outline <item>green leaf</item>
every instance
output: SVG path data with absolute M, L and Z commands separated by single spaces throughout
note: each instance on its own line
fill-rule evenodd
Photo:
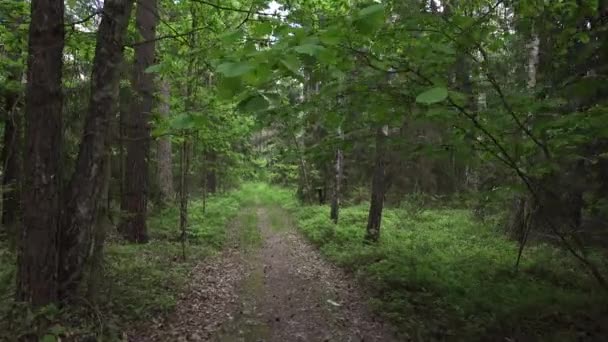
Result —
M 238 77 L 243 75 L 253 70 L 254 66 L 247 62 L 226 62 L 228 63 L 223 63 L 217 66 L 216 70 L 220 73 L 227 77 Z
M 376 4 L 369 6 L 362 9 L 359 13 L 359 18 L 361 18 L 369 16 L 380 13 L 380 12 L 384 13 L 384 5 L 382 4 Z
M 376 31 L 384 25 L 385 21 L 384 10 L 384 6 L 381 4 L 374 4 L 363 9 L 359 12 L 357 18 L 354 23 L 357 28 L 361 33 L 368 34 L 372 33 Z
M 416 97 L 416 102 L 429 105 L 432 104 L 444 101 L 448 96 L 448 92 L 447 88 L 443 87 L 434 87 L 422 93 Z
M 309 56 L 314 56 L 318 53 L 326 49 L 322 46 L 314 44 L 304 44 L 295 47 L 294 50 L 299 53 L 304 54 L 311 55 Z
M 248 73 L 243 76 L 243 81 L 248 84 L 258 87 L 264 84 L 270 80 L 272 76 L 272 70 L 267 63 L 263 63 L 257 65 L 253 72 Z
M 242 39 L 243 35 L 243 31 L 239 29 L 240 30 L 230 31 L 221 35 L 220 34 L 220 39 L 225 43 L 233 43 Z
M 322 32 L 319 36 L 320 41 L 324 44 L 329 46 L 333 46 L 338 45 L 341 41 L 341 33 L 338 29 L 334 28 L 333 29 L 329 29 Z
M 273 29 L 273 26 L 271 22 L 265 21 L 266 22 L 261 22 L 257 24 L 253 27 L 253 34 L 258 37 L 264 37 L 271 34 Z
M 281 64 L 284 66 L 296 76 L 300 76 L 300 74 L 301 62 L 297 56 L 293 55 L 286 55 L 285 57 L 280 60 Z
M 225 77 L 220 79 L 218 86 L 218 93 L 219 97 L 223 99 L 227 99 L 231 98 L 242 91 L 244 89 L 242 80 L 239 78 L 229 78 Z

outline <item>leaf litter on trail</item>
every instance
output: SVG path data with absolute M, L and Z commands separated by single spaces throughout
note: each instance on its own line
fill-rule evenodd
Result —
M 238 305 L 238 299 L 237 286 L 246 275 L 245 268 L 236 249 L 230 249 L 217 256 L 209 259 L 198 265 L 192 270 L 188 290 L 181 295 L 175 310 L 167 317 L 156 320 L 144 329 L 131 334 L 128 341 L 138 342 L 149 341 L 208 341 L 221 327 L 225 321 L 233 319 L 233 313 Z
M 353 279 L 340 269 L 323 259 L 320 255 L 293 227 L 286 214 L 265 208 L 257 208 L 256 214 L 262 243 L 253 250 L 245 248 L 237 242 L 226 244 L 231 247 L 218 256 L 207 260 L 193 269 L 189 289 L 181 295 L 175 311 L 165 319 L 160 319 L 136 334 L 130 336 L 129 341 L 264 341 L 268 342 L 299 341 L 395 341 L 392 330 L 368 310 L 365 294 L 357 288 Z M 278 215 L 283 219 L 282 226 L 292 227 L 279 232 L 271 229 L 269 215 Z M 228 235 L 234 235 L 239 225 L 228 230 Z

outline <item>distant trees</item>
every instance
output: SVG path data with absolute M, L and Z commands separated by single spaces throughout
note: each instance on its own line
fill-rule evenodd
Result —
M 6 228 L 14 228 L 19 221 L 20 207 L 22 158 L 23 130 L 23 111 L 24 101 L 21 90 L 24 73 L 23 67 L 19 62 L 22 55 L 25 39 L 19 29 L 19 24 L 25 20 L 25 15 L 19 6 L 11 7 L 3 15 L 14 21 L 6 26 L 14 32 L 14 41 L 5 43 L 7 45 L 2 53 L 9 62 L 2 94 L 3 100 L 3 111 L 4 133 L 0 161 L 3 167 L 2 184 L 2 210 L 1 224 Z M 14 235 L 15 231 L 10 231 L 9 234 Z M 20 5 L 21 1 L 15 3 Z
M 323 12 L 325 16 L 348 19 L 321 23 L 314 33 L 282 35 L 283 23 L 276 23 L 277 43 L 258 53 L 277 63 L 282 74 L 297 79 L 306 96 L 294 96 L 294 87 L 284 93 L 283 107 L 273 102 L 270 110 L 282 120 L 268 120 L 281 130 L 281 148 L 288 150 L 274 165 L 298 171 L 300 198 L 310 201 L 315 185 L 337 184 L 334 172 L 327 172 L 335 167 L 335 133 L 323 138 L 318 132 L 336 132 L 339 126 L 343 132 L 344 180 L 340 189 L 346 202 L 371 201 L 366 237 L 372 241 L 380 239 L 382 203 L 397 204 L 407 197 L 414 197 L 420 202 L 436 202 L 450 198 L 464 205 L 473 203 L 479 216 L 507 214 L 508 203 L 516 203 L 511 213 L 516 227 L 512 231 L 524 250 L 529 235 L 557 242 L 599 280 L 603 281 L 592 261 L 585 257 L 585 246 L 600 242 L 590 236 L 604 236 L 608 227 L 598 218 L 606 216 L 606 194 L 602 192 L 604 182 L 595 177 L 604 172 L 606 129 L 606 87 L 600 85 L 607 74 L 599 65 L 606 64 L 606 1 L 533 4 L 529 2 L 391 1 L 381 3 L 358 3 L 347 9 L 328 6 Z M 291 7 L 298 9 L 288 20 L 303 26 L 319 11 L 317 5 L 300 3 Z M 402 134 L 389 134 L 381 139 L 369 130 L 382 125 L 401 128 Z M 311 73 L 322 85 L 315 94 L 305 90 Z M 253 67 L 262 67 L 257 59 L 242 55 L 239 63 Z M 264 94 L 273 99 L 275 90 L 263 89 Z M 329 219 L 337 219 L 333 204 Z M 247 82 L 251 76 L 244 71 L 243 81 Z
M 158 138 L 157 145 L 158 171 L 158 180 L 161 204 L 165 205 L 175 201 L 175 192 L 173 184 L 173 158 L 171 138 L 170 136 L 163 136 Z M 159 115 L 162 119 L 167 120 L 170 118 L 170 99 L 171 97 L 169 81 L 163 80 L 160 83 L 160 94 Z
M 150 151 L 150 128 L 149 124 L 154 102 L 154 74 L 146 71 L 154 64 L 155 54 L 155 36 L 158 14 L 156 0 L 146 0 L 138 3 L 135 16 L 136 26 L 142 41 L 137 43 L 134 49 L 135 51 L 132 80 L 132 87 L 135 92 L 125 124 L 127 149 L 124 191 L 122 195 L 121 206 L 123 213 L 120 229 L 123 234 L 130 242 L 148 242 L 147 223 L 147 207 L 149 192 L 149 179 L 148 160 Z

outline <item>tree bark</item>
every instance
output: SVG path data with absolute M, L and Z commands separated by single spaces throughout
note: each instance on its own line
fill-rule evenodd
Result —
M 59 222 L 60 194 L 60 170 L 62 131 L 62 83 L 63 49 L 65 41 L 64 18 L 64 1 L 32 0 L 29 32 L 25 118 L 26 118 L 25 138 L 23 200 L 23 222 L 18 259 L 17 289 L 16 296 L 18 300 L 28 302 L 35 307 L 43 306 L 57 301 L 58 296 L 57 267 L 57 237 Z
M 388 137 L 388 126 L 385 125 L 377 129 L 376 138 L 376 147 L 375 166 L 373 175 L 371 196 L 367 227 L 366 240 L 371 242 L 375 242 L 379 241 L 383 207 L 386 187 L 386 166 L 387 162 L 386 157 L 386 141 Z
M 64 209 L 61 216 L 60 259 L 59 277 L 61 286 L 60 296 L 62 300 L 74 294 L 81 279 L 85 261 L 89 257 L 92 231 L 102 191 L 110 129 L 110 121 L 117 111 L 119 82 L 123 56 L 123 46 L 133 1 L 129 0 L 106 0 L 104 4 L 103 16 L 98 30 L 96 48 L 92 72 L 90 97 L 83 135 L 76 163 L 75 171 L 66 190 Z
M 147 214 L 148 188 L 149 183 L 148 164 L 150 137 L 150 131 L 149 122 L 153 105 L 154 95 L 154 75 L 145 70 L 154 63 L 155 49 L 155 44 L 154 40 L 157 21 L 157 0 L 143 0 L 137 4 L 136 13 L 136 26 L 143 40 L 148 42 L 136 46 L 132 85 L 137 94 L 133 101 L 127 125 L 127 138 L 126 179 L 124 198 L 121 203 L 123 212 L 122 221 L 119 229 L 128 241 L 138 243 L 144 243 L 148 241 L 147 226 L 146 222 Z
M 519 242 L 518 256 L 515 265 L 515 269 L 518 270 L 524 248 L 527 243 L 529 236 L 534 224 L 535 218 L 541 212 L 537 210 L 538 205 L 533 195 L 528 193 L 516 196 L 515 204 L 511 213 L 511 223 L 509 226 L 511 236 Z M 539 60 L 539 48 L 540 40 L 538 35 L 533 30 L 529 43 L 525 46 L 528 50 L 528 56 L 526 64 L 526 85 L 529 90 L 533 91 L 537 82 L 537 71 Z
M 104 248 L 106 236 L 106 224 L 105 220 L 110 217 L 109 209 L 111 208 L 108 205 L 104 206 L 100 204 L 93 233 L 93 244 L 87 288 L 87 297 L 90 302 L 97 305 L 100 286 L 104 278 L 103 273 Z M 106 198 L 106 203 L 109 203 L 110 191 L 109 193 L 111 177 L 111 154 L 108 149 L 106 156 L 106 160 L 102 190 L 102 199 Z
M 172 202 L 174 199 L 175 193 L 173 184 L 172 147 L 171 137 L 167 136 L 159 137 L 157 144 L 158 166 L 158 179 L 160 191 L 160 200 L 163 205 Z M 161 102 L 159 110 L 159 115 L 164 119 L 168 118 L 170 114 L 170 85 L 165 79 L 161 83 Z
M 188 205 L 189 199 L 188 178 L 190 164 L 189 161 L 189 148 L 190 144 L 188 135 L 184 132 L 184 141 L 182 142 L 180 154 L 180 237 L 182 248 L 182 260 L 186 261 L 186 243 L 187 237 L 188 215 Z
M 298 155 L 300 176 L 300 180 L 299 189 L 298 193 L 301 194 L 301 199 L 309 203 L 313 203 L 314 195 L 311 182 L 308 174 L 306 162 L 303 151 L 294 132 L 290 132 L 296 151 Z
M 334 169 L 334 184 L 333 188 L 331 208 L 330 215 L 330 219 L 336 224 L 338 223 L 339 219 L 340 197 L 341 193 L 341 189 L 343 174 L 343 152 L 339 146 L 336 150 Z M 341 135 L 341 132 L 338 133 Z

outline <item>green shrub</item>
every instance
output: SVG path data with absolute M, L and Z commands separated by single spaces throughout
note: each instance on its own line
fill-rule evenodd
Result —
M 328 219 L 329 208 L 324 206 L 310 206 L 294 210 L 300 231 L 331 260 L 351 271 L 370 289 L 373 296 L 372 305 L 409 334 L 413 332 L 421 339 L 443 338 L 460 340 L 491 339 L 499 335 L 517 334 L 534 339 L 553 334 L 568 334 L 570 327 L 588 320 L 588 314 L 579 315 L 586 310 L 597 315 L 605 315 L 608 302 L 605 292 L 598 290 L 593 280 L 581 271 L 581 267 L 564 251 L 548 245 L 537 245 L 526 249 L 520 271 L 515 274 L 514 267 L 517 245 L 497 232 L 473 219 L 468 211 L 451 209 L 425 209 L 406 206 L 399 209 L 384 209 L 381 241 L 376 245 L 363 244 L 368 208 L 366 202 L 359 205 L 341 209 L 340 223 L 336 226 Z M 550 316 L 552 324 L 545 322 Z

